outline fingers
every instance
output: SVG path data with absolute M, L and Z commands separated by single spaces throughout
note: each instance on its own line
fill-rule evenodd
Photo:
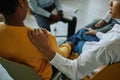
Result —
M 85 28 L 83 29 L 88 30 L 90 28 Z
M 33 31 L 33 35 L 36 35 L 34 34 L 39 35 L 41 33 L 42 33 L 39 27 L 38 29 L 34 29 Z
M 88 34 L 95 35 L 96 33 L 96 31 L 91 28 L 86 28 L 86 30 L 89 30 L 84 34 Z
M 40 36 L 48 37 L 48 33 L 46 29 L 40 28 L 32 30 L 31 29 L 28 33 L 28 34 L 31 39 L 34 38 L 39 37 L 37 36 L 41 37 Z
M 41 28 L 41 30 L 46 37 L 48 36 L 48 31 L 45 29 Z
M 89 31 L 94 29 L 91 28 L 84 28 Z
M 31 29 L 28 33 L 29 38 L 32 38 L 32 31 Z

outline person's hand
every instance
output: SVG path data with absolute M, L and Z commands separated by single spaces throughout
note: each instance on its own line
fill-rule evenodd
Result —
M 33 43 L 38 49 L 39 50 L 41 50 L 39 51 L 43 53 L 51 60 L 55 55 L 55 53 L 51 48 L 48 42 L 49 38 L 48 40 L 48 33 L 46 29 L 40 28 L 38 29 L 36 29 L 29 31 L 29 37 Z
M 61 10 L 59 11 L 58 11 L 57 15 L 61 17 L 62 19 L 63 17 L 63 11 Z
M 99 22 L 95 24 L 95 27 L 99 28 L 103 27 L 106 23 L 106 21 L 104 20 L 100 20 Z
M 96 31 L 91 28 L 84 28 L 89 31 L 84 34 L 96 35 Z
M 50 24 L 57 22 L 61 19 L 61 16 L 55 15 L 56 14 L 51 14 L 49 18 L 49 19 Z

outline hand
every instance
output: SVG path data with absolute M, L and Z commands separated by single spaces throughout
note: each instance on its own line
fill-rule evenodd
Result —
M 36 29 L 29 31 L 29 37 L 33 43 L 38 49 L 39 51 L 43 53 L 51 60 L 55 55 L 55 53 L 51 48 L 48 42 L 49 38 L 48 40 L 48 33 L 46 29 L 40 28 L 38 29 Z
M 99 28 L 104 26 L 106 23 L 106 21 L 104 20 L 100 20 L 99 22 L 95 24 L 95 27 Z
M 61 17 L 62 19 L 63 17 L 63 11 L 61 10 L 59 11 L 58 11 L 57 15 Z
M 96 31 L 91 28 L 84 28 L 89 31 L 84 34 L 96 35 Z
M 53 14 L 51 14 L 49 20 L 51 24 L 59 21 L 61 18 L 60 16 Z

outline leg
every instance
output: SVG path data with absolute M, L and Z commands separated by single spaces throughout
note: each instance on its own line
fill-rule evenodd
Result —
M 77 18 L 75 17 L 74 16 L 72 21 L 65 19 L 63 19 L 59 20 L 65 23 L 68 22 L 68 29 L 67 38 L 68 38 L 74 34 L 75 32 L 77 22 Z
M 90 35 L 83 34 L 88 31 L 84 29 L 80 29 L 78 32 L 69 38 L 68 37 L 68 41 L 71 41 L 74 45 L 73 52 L 76 52 L 80 54 L 82 51 L 83 46 L 86 41 L 99 41 L 99 38 L 95 37 L 97 36 L 91 35 Z
M 74 34 L 75 32 L 77 22 L 77 18 L 75 17 L 73 17 L 73 20 L 68 22 L 68 34 L 67 38 L 68 38 Z
M 46 28 L 49 32 L 50 30 L 50 24 L 48 18 L 42 16 L 38 14 L 34 14 L 35 17 L 38 25 L 40 26 L 38 27 Z
M 77 31 L 77 33 L 76 33 L 72 36 L 70 38 L 69 37 L 67 41 L 71 41 L 75 46 L 79 41 L 99 41 L 99 40 L 96 36 L 92 35 L 83 34 L 88 31 L 84 29 L 79 29 L 81 30 Z
M 82 49 L 85 42 L 86 41 L 80 41 L 74 46 L 73 51 L 78 53 L 79 54 L 83 53 L 82 52 Z
M 50 23 L 48 18 L 40 15 L 38 14 L 34 14 L 35 17 L 38 25 L 39 25 L 39 27 L 45 28 L 49 31 L 51 31 L 50 27 Z M 45 10 L 51 13 L 54 8 L 55 8 L 55 4 L 52 4 L 51 6 L 44 8 Z

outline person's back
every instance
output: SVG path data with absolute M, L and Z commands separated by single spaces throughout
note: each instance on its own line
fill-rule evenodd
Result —
M 21 27 L 9 26 L 4 24 L 0 24 L 0 37 L 1 35 L 0 44 L 1 44 L 0 49 L 0 56 L 10 60 L 24 64 L 26 64 L 31 67 L 37 72 L 38 72 L 38 74 L 44 78 L 48 78 L 49 79 L 52 73 L 52 68 L 46 57 L 38 51 L 36 47 L 33 45 L 29 39 L 28 34 L 27 36 L 27 31 L 30 30 L 29 28 L 25 27 Z M 50 39 L 50 43 L 52 48 L 53 48 L 57 51 L 61 53 L 57 47 L 59 45 L 55 44 L 58 42 L 54 42 L 54 38 L 51 34 Z M 70 54 L 66 54 L 66 58 L 68 55 Z M 48 74 L 49 72 L 49 76 Z
M 0 1 L 0 12 L 4 15 L 5 19 L 5 23 L 0 23 L 0 56 L 7 59 L 20 63 L 24 64 L 32 68 L 45 80 L 49 80 L 51 78 L 52 72 L 52 67 L 48 60 L 49 59 L 40 52 L 38 50 L 32 43 L 29 39 L 28 34 L 28 30 L 32 30 L 31 29 L 24 25 L 23 20 L 24 20 L 27 13 L 28 6 L 27 5 L 27 0 L 23 1 L 19 0 L 16 1 L 12 0 L 11 3 L 6 4 L 6 2 L 7 1 L 4 0 Z M 65 57 L 68 57 L 71 50 L 71 48 L 69 44 L 65 44 L 59 48 L 56 41 L 55 37 L 51 34 L 49 34 L 49 41 L 48 41 L 51 46 L 51 48 L 58 52 Z M 9 8 L 4 8 L 4 7 L 8 7 Z
M 3 24 L 0 25 L 0 31 L 1 29 L 0 34 L 1 37 L 0 42 L 1 46 L 0 47 L 0 56 L 10 60 L 24 64 L 26 64 L 31 67 L 40 75 L 44 78 L 46 78 L 42 76 L 44 76 L 47 75 L 42 73 L 48 72 L 49 73 L 49 77 L 45 76 L 48 78 L 50 78 L 50 76 L 52 73 L 51 68 L 52 70 L 52 68 L 46 57 L 40 54 L 40 52 L 38 52 L 37 48 L 32 44 L 27 35 L 27 30 L 28 32 L 29 28 L 23 27 L 8 26 Z M 40 70 L 45 69 L 42 71 Z M 45 60 L 42 60 L 43 59 Z M 49 70 L 51 71 L 48 71 Z

